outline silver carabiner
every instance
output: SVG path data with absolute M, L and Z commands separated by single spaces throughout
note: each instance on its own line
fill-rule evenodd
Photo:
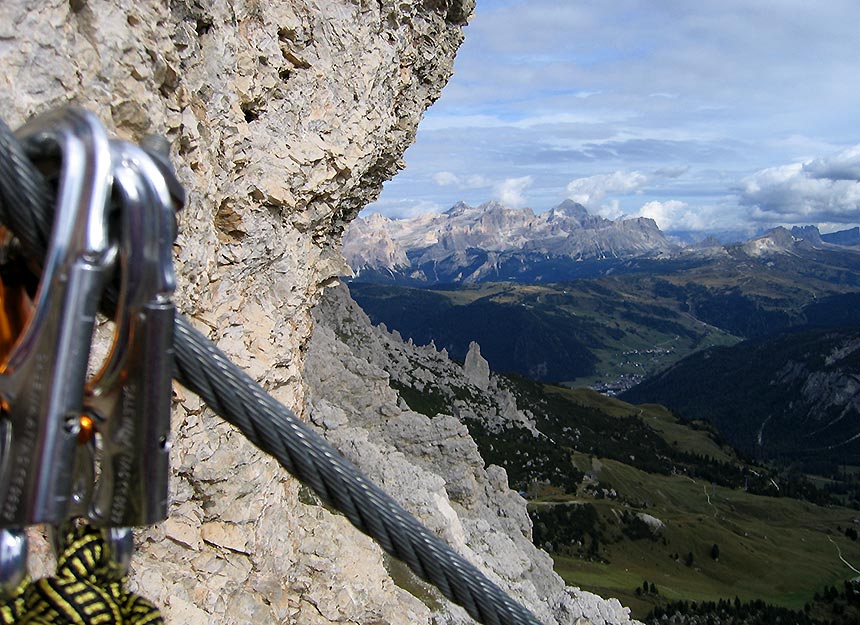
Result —
M 151 524 L 167 518 L 168 500 L 170 403 L 173 360 L 174 307 L 171 298 L 175 285 L 172 258 L 176 206 L 173 201 L 167 180 L 149 154 L 137 146 L 123 141 L 112 141 L 114 190 L 120 205 L 121 240 L 119 246 L 120 287 L 116 309 L 114 338 L 111 350 L 102 368 L 87 386 L 84 403 L 85 410 L 92 418 L 95 431 L 99 436 L 99 471 L 91 501 L 82 512 L 93 524 L 113 528 Z
M 110 263 L 106 215 L 106 208 L 110 187 L 110 151 L 107 135 L 95 116 L 71 107 L 40 116 L 17 131 L 18 138 L 31 149 L 60 156 L 61 162 L 58 195 L 53 225 L 34 305 L 22 303 L 26 297 L 23 288 L 3 289 L 4 327 L 0 368 L 0 595 L 9 595 L 26 576 L 27 542 L 23 526 L 36 523 L 58 523 L 65 517 L 71 495 L 72 463 L 75 453 L 94 318 L 106 270 Z
M 35 523 L 59 524 L 66 518 L 72 487 L 72 464 L 75 456 L 94 319 L 112 254 L 108 239 L 106 209 L 111 183 L 111 156 L 107 133 L 94 115 L 71 107 L 39 116 L 15 133 L 26 146 L 58 154 L 62 159 L 54 223 L 30 320 L 0 368 L 0 527 L 16 528 Z

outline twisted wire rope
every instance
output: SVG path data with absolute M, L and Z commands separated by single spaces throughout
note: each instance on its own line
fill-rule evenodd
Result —
M 177 312 L 174 325 L 175 379 L 200 397 L 217 414 L 236 427 L 257 447 L 276 458 L 289 473 L 314 490 L 323 501 L 338 510 L 358 529 L 372 538 L 388 553 L 406 563 L 416 575 L 435 586 L 449 599 L 462 606 L 476 620 L 487 625 L 540 625 L 535 616 L 425 527 L 386 493 L 367 478 L 288 408 L 279 403 Z M 54 210 L 47 182 L 30 160 L 28 146 L 20 144 L 5 123 L 0 120 L 0 222 L 10 228 L 29 257 L 41 260 L 44 256 Z M 103 300 L 103 312 L 111 313 L 113 296 L 109 292 Z

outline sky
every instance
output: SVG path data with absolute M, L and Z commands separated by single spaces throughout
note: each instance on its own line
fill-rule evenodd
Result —
M 454 76 L 420 123 L 416 143 L 405 152 L 406 168 L 385 185 L 379 200 L 364 210 L 396 218 L 446 210 L 460 200 L 475 205 L 492 200 L 542 213 L 569 197 L 606 218 L 649 216 L 665 231 L 756 233 L 776 225 L 817 225 L 826 233 L 860 224 L 860 4 L 854 0 L 479 0 L 456 60 Z

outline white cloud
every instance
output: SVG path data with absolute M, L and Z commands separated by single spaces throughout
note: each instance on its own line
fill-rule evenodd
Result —
M 611 174 L 600 174 L 573 180 L 566 187 L 569 198 L 608 218 L 616 218 L 621 215 L 619 202 L 615 199 L 604 202 L 608 194 L 630 195 L 641 189 L 647 181 L 647 177 L 636 171 L 631 172 L 617 171 Z
M 835 153 L 860 141 L 857 36 L 860 3 L 842 0 L 822 4 L 787 0 L 759 6 L 746 0 L 712 0 L 702 3 L 629 1 L 572 3 L 555 0 L 480 0 L 457 58 L 457 72 L 420 125 L 417 144 L 407 153 L 409 167 L 384 189 L 379 205 L 389 206 L 408 196 L 449 206 L 460 199 L 476 205 L 502 190 L 501 176 L 532 176 L 532 183 L 514 194 L 538 212 L 558 203 L 568 191 L 605 216 L 635 214 L 646 201 L 661 202 L 646 209 L 678 222 L 695 219 L 727 229 L 768 226 L 795 221 L 857 224 L 860 216 L 851 202 L 854 181 L 860 180 L 860 147 Z M 640 171 L 649 178 L 642 197 L 611 186 L 601 174 Z M 804 162 L 800 171 L 762 173 L 765 166 Z M 672 213 L 671 201 L 683 201 L 689 206 Z M 483 172 L 488 179 L 473 178 L 464 172 Z
M 623 217 L 624 213 L 620 206 L 620 202 L 616 199 L 612 199 L 607 202 L 600 207 L 599 206 L 598 212 L 603 216 L 610 219 L 618 219 Z
M 433 180 L 440 186 L 448 186 L 457 185 L 459 182 L 459 177 L 452 173 L 447 171 L 438 172 L 433 175 Z
M 716 204 L 692 205 L 679 200 L 653 201 L 648 202 L 641 207 L 635 216 L 654 219 L 660 229 L 666 232 L 688 231 L 693 232 L 705 232 L 748 231 L 751 235 L 757 228 L 741 218 L 737 204 L 733 198 L 727 196 L 720 199 Z
M 815 159 L 803 165 L 803 172 L 814 178 L 824 178 L 832 180 L 841 180 L 860 181 L 860 145 L 855 145 L 830 157 Z
M 697 221 L 694 219 L 690 219 L 689 206 L 684 202 L 676 200 L 669 200 L 664 202 L 656 201 L 652 201 L 643 205 L 638 212 L 638 216 L 653 219 L 661 230 L 676 230 L 680 229 L 695 230 L 701 230 L 701 225 L 692 226 L 690 222 Z
M 523 193 L 533 182 L 532 176 L 525 176 L 516 178 L 508 178 L 494 186 L 494 191 L 498 200 L 506 206 L 519 208 L 525 206 L 527 202 Z
M 384 202 L 378 202 L 370 206 L 361 212 L 361 216 L 366 217 L 371 214 L 378 213 L 391 219 L 406 219 L 415 217 L 429 213 L 440 213 L 444 210 L 443 206 L 435 202 L 422 200 L 414 200 L 402 198 L 401 199 Z
M 826 221 L 837 223 L 856 223 L 860 215 L 860 182 L 846 177 L 850 172 L 851 158 L 847 151 L 831 159 L 818 159 L 809 163 L 797 163 L 764 169 L 742 180 L 740 188 L 740 203 L 753 209 L 750 218 L 759 222 L 796 224 L 801 223 L 816 223 Z
M 442 186 L 453 186 L 462 189 L 474 189 L 492 186 L 492 181 L 485 177 L 480 175 L 459 176 L 449 171 L 442 171 L 434 174 L 432 178 L 437 185 Z

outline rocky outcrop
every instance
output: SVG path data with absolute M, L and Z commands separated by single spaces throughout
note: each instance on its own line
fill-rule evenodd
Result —
M 541 436 L 525 413 L 518 409 L 512 395 L 501 387 L 496 377 L 482 367 L 479 347 L 473 345 L 470 372 L 430 345 L 419 347 L 406 342 L 383 326 L 375 327 L 352 300 L 343 286 L 327 292 L 315 313 L 317 322 L 307 356 L 307 379 L 312 420 L 341 451 L 427 525 L 531 609 L 545 624 L 630 624 L 629 611 L 616 600 L 607 601 L 577 588 L 567 588 L 553 571 L 551 558 L 531 543 L 531 525 L 524 499 L 509 489 L 505 470 L 496 466 L 486 466 L 464 422 L 478 422 L 487 427 L 529 429 L 534 436 Z M 437 592 L 422 586 L 408 572 L 402 571 L 401 586 L 421 590 L 417 594 L 441 622 L 464 622 L 463 611 L 445 602 Z M 421 387 L 421 394 L 409 398 L 422 412 L 413 411 L 395 389 L 404 391 Z M 457 416 L 438 412 L 438 407 L 452 405 Z M 445 397 L 445 402 L 433 403 L 433 397 Z
M 665 256 L 676 250 L 651 219 L 639 218 L 613 221 L 588 213 L 584 207 L 568 199 L 549 211 L 536 215 L 530 208 L 514 209 L 492 201 L 475 208 L 460 202 L 442 214 L 425 214 L 409 219 L 392 220 L 379 215 L 355 219 L 344 240 L 344 254 L 350 266 L 357 274 L 370 273 L 384 279 L 385 274 L 418 282 L 476 282 L 499 277 L 500 267 L 507 264 L 537 266 L 544 263 Z
M 481 355 L 480 347 L 476 342 L 472 341 L 469 346 L 463 366 L 463 370 L 467 380 L 479 388 L 486 391 L 490 383 L 490 370 L 489 365 L 485 358 Z
M 836 245 L 847 246 L 860 247 L 860 227 L 856 227 L 848 229 L 820 235 L 824 242 Z
M 860 339 L 856 332 L 846 332 L 844 337 L 840 336 L 827 354 L 807 355 L 804 360 L 790 360 L 774 375 L 771 385 L 799 389 L 798 397 L 791 404 L 792 416 L 795 420 L 811 425 L 816 434 L 842 425 L 840 421 L 855 422 L 860 412 L 860 379 L 857 364 L 860 353 Z
M 149 132 L 165 135 L 190 202 L 181 216 L 175 256 L 179 278 L 178 307 L 278 398 L 304 415 L 303 353 L 311 331 L 310 311 L 324 285 L 346 269 L 338 247 L 343 226 L 380 192 L 381 183 L 397 170 L 423 111 L 437 98 L 452 70 L 452 61 L 475 0 L 380 1 L 334 0 L 55 0 L 37 3 L 10 0 L 0 3 L 0 101 L 5 119 L 13 128 L 40 111 L 72 103 L 96 112 L 113 134 L 136 141 Z M 168 623 L 427 623 L 429 609 L 395 584 L 377 547 L 321 506 L 279 467 L 248 444 L 233 428 L 219 421 L 192 394 L 176 387 L 171 519 L 139 534 L 131 586 L 162 606 Z M 38 575 L 50 564 L 42 557 L 33 563 Z

